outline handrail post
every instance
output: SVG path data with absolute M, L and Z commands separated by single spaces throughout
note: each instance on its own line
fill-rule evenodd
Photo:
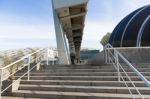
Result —
M 47 47 L 47 65 L 49 65 L 49 49 Z
M 108 50 L 107 55 L 108 59 L 107 57 L 107 63 L 110 64 L 111 62 L 111 54 L 110 56 L 111 51 L 110 53 L 111 49 L 110 48 L 106 49 Z
M 118 81 L 120 82 L 120 72 L 119 63 L 118 54 L 115 50 L 115 57 L 116 57 L 115 61 L 117 68 Z
M 30 80 L 30 68 L 31 56 L 28 56 L 28 80 Z
M 107 59 L 108 61 L 107 57 L 108 59 L 107 54 L 107 46 L 105 49 L 105 53 L 104 51 L 105 55 L 105 61 L 106 65 L 108 63 Z
M 109 65 L 111 62 L 111 58 L 109 57 L 111 57 L 109 53 L 108 57 L 108 61 Z
M 0 73 L 1 71 L 0 76 L 0 99 L 1 99 L 2 93 L 2 79 L 3 73 L 3 69 L 0 69 Z
M 55 65 L 55 59 L 53 57 L 52 61 L 52 65 Z

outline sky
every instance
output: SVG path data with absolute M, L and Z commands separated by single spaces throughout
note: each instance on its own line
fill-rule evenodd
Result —
M 54 28 L 53 17 L 52 9 L 51 4 L 51 0 L 0 0 L 0 50 L 11 49 L 23 48 L 28 47 L 45 47 L 49 46 L 52 47 L 56 47 L 56 40 Z M 85 22 L 85 26 L 83 38 L 81 47 L 86 48 L 94 49 L 98 49 L 102 50 L 102 47 L 100 43 L 99 43 L 102 37 L 108 32 L 112 32 L 115 27 L 118 23 L 122 19 L 127 15 L 138 8 L 150 4 L 150 0 L 89 0 L 88 6 L 88 10 Z

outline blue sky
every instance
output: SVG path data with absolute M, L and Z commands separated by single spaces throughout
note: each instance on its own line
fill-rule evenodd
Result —
M 53 22 L 53 18 L 51 4 L 51 0 L 0 0 L 0 46 L 1 44 L 0 50 L 6 49 L 10 49 L 26 47 L 45 47 L 49 46 L 56 47 L 56 42 L 55 38 Z M 136 9 L 145 5 L 148 5 L 150 2 L 149 0 L 89 0 L 87 17 L 86 18 L 84 33 L 82 47 L 86 47 L 96 49 L 101 49 L 102 47 L 99 42 L 102 37 L 108 32 L 112 32 L 114 28 L 120 20 L 128 14 Z

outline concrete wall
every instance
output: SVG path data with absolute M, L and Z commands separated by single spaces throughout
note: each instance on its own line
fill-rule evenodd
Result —
M 127 48 L 117 48 L 117 49 L 127 60 L 128 58 L 128 62 L 129 61 L 132 63 L 150 63 L 150 47 L 144 47 L 140 48 L 134 47 L 129 47 Z
M 125 47 L 123 48 L 116 48 L 116 50 L 118 50 L 129 62 L 134 63 L 150 63 L 150 47 L 144 47 L 140 48 L 134 47 Z M 100 65 L 105 63 L 105 60 L 104 51 L 103 51 L 99 53 L 95 55 L 95 56 L 88 60 L 87 64 L 96 65 Z

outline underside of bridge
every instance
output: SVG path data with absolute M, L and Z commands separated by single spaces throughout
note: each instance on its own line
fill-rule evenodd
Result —
M 87 12 L 87 6 L 88 0 L 60 0 L 62 1 L 56 0 L 52 0 L 54 17 L 55 30 L 56 34 L 57 44 L 58 52 L 59 56 L 60 64 L 68 64 L 72 63 L 73 64 L 75 59 L 79 60 L 80 58 L 80 51 L 83 34 L 84 26 L 85 17 Z

